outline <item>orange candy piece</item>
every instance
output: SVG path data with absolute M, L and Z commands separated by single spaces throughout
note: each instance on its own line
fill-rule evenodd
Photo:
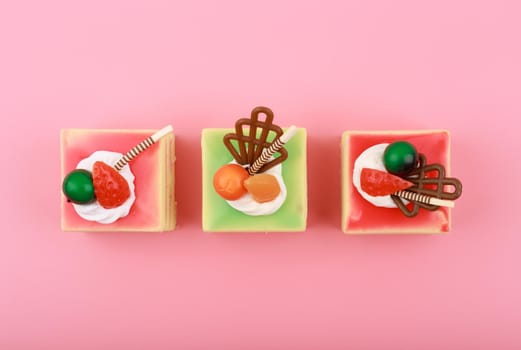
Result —
M 217 193 L 226 200 L 236 200 L 243 196 L 247 191 L 243 184 L 246 179 L 248 179 L 249 175 L 246 169 L 237 164 L 227 164 L 218 169 L 213 178 L 213 186 Z
M 277 197 L 281 191 L 280 186 L 278 182 L 276 177 L 270 174 L 258 174 L 248 178 L 244 181 L 244 185 L 247 190 L 252 196 L 255 201 L 261 203 L 267 202 L 271 201 Z

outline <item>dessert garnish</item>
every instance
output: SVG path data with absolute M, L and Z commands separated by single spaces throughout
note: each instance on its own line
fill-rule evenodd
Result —
M 62 185 L 62 189 L 65 195 L 69 201 L 78 204 L 84 204 L 89 203 L 95 200 L 95 196 L 92 175 L 90 171 L 83 169 L 75 169 L 68 174 L 64 179 Z
M 421 208 L 433 211 L 441 206 L 454 207 L 454 200 L 461 196 L 462 190 L 462 184 L 458 179 L 446 177 L 446 172 L 444 166 L 440 164 L 427 164 L 426 157 L 417 151 L 413 145 L 405 141 L 398 141 L 390 144 L 380 144 L 372 147 L 364 152 L 364 166 L 359 172 L 359 186 L 355 185 L 365 199 L 371 201 L 374 205 L 399 208 L 403 214 L 410 218 L 416 216 Z M 374 159 L 373 163 L 366 163 L 370 159 Z M 369 168 L 368 165 L 373 166 L 380 169 Z M 392 201 L 387 204 L 389 196 Z M 412 202 L 410 206 L 406 201 Z
M 120 159 L 112 165 L 99 160 L 92 163 L 90 169 L 76 169 L 71 171 L 64 179 L 62 186 L 63 192 L 69 201 L 75 204 L 84 204 L 90 206 L 95 203 L 105 209 L 111 209 L 119 207 L 125 203 L 130 198 L 133 191 L 133 184 L 131 189 L 126 178 L 119 173 L 128 163 L 142 152 L 150 147 L 155 143 L 163 136 L 174 130 L 171 126 L 167 126 L 146 139 L 134 147 Z M 93 153 L 89 158 L 96 156 L 103 153 L 117 155 L 118 153 L 99 151 Z M 132 180 L 134 176 L 128 171 Z M 83 218 L 88 216 L 84 216 L 76 210 Z
M 93 166 L 92 176 L 95 196 L 101 206 L 106 209 L 109 209 L 117 207 L 124 203 L 130 196 L 130 189 L 128 184 L 124 177 L 114 168 L 101 161 L 96 161 Z
M 134 147 L 123 156 L 114 166 L 115 169 L 119 171 L 129 162 L 136 157 L 142 152 L 150 147 L 155 143 L 161 138 L 171 132 L 173 132 L 173 129 L 171 125 L 168 125 L 144 140 Z
M 264 149 L 270 147 L 274 141 L 268 141 L 269 137 L 274 140 L 280 137 L 283 133 L 282 128 L 273 124 L 274 113 L 267 107 L 255 107 L 251 113 L 251 119 L 243 118 L 239 119 L 235 125 L 235 133 L 226 134 L 223 139 L 225 145 L 237 163 L 249 167 L 260 157 Z M 287 150 L 282 147 L 278 149 L 280 156 L 272 159 L 264 160 L 263 164 L 255 166 L 259 168 L 257 171 L 262 173 L 287 159 Z M 258 118 L 262 112 L 266 117 L 264 121 Z
M 293 125 L 288 128 L 288 130 L 284 133 L 271 144 L 268 148 L 264 148 L 261 154 L 255 161 L 252 166 L 248 167 L 248 174 L 252 175 L 256 174 L 261 168 L 264 164 L 268 163 L 273 155 L 278 152 L 282 149 L 284 144 L 288 142 L 294 135 L 297 131 L 296 126 Z M 268 169 L 270 168 L 265 168 L 264 171 Z
M 389 195 L 401 190 L 414 186 L 414 183 L 403 179 L 399 177 L 386 172 L 375 169 L 363 168 L 361 172 L 360 182 L 362 190 L 372 196 L 380 196 Z
M 249 176 L 247 170 L 238 164 L 227 164 L 218 169 L 218 170 L 215 174 L 213 180 L 213 184 L 216 191 L 220 196 L 228 200 L 234 200 L 243 196 L 247 191 L 243 183 Z
M 285 195 L 284 184 L 278 183 L 283 180 L 280 174 L 280 169 L 275 171 L 288 156 L 287 150 L 283 147 L 297 131 L 296 127 L 292 126 L 283 132 L 282 128 L 273 123 L 273 113 L 268 107 L 255 107 L 251 113 L 251 118 L 240 118 L 235 125 L 235 133 L 228 133 L 223 138 L 224 144 L 229 151 L 234 160 L 218 169 L 213 178 L 213 184 L 216 191 L 219 195 L 228 201 L 238 201 L 234 204 L 228 202 L 236 209 L 243 197 L 248 196 L 254 201 L 261 204 L 272 202 L 281 195 Z M 260 114 L 266 115 L 264 121 L 259 118 Z M 279 199 L 277 205 L 282 205 L 283 200 Z M 272 209 L 261 212 L 272 213 Z M 266 215 L 264 214 L 249 214 L 253 215 Z
M 247 178 L 244 182 L 244 186 L 246 189 L 252 196 L 254 200 L 260 203 L 268 202 L 276 198 L 279 194 L 281 190 L 276 177 L 270 174 L 260 174 Z
M 388 145 L 384 152 L 384 163 L 386 170 L 390 173 L 398 176 L 407 174 L 407 173 L 415 168 L 418 162 L 418 153 L 413 145 L 408 142 L 404 141 L 398 141 Z
M 419 154 L 419 165 L 403 177 L 415 185 L 405 190 L 392 194 L 391 197 L 401 211 L 408 217 L 412 217 L 418 214 L 420 207 L 431 211 L 436 210 L 441 206 L 454 207 L 454 200 L 460 197 L 462 193 L 462 184 L 459 179 L 446 177 L 446 172 L 444 166 L 440 164 L 426 164 L 426 158 L 423 154 Z M 413 203 L 412 209 L 409 209 L 402 199 L 403 198 Z

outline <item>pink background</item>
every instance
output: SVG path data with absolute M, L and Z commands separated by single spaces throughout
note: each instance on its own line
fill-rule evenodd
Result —
M 520 219 L 515 207 L 519 198 L 521 89 L 520 4 L 516 1 L 421 1 L 411 0 L 325 1 L 202 1 L 19 1 L 4 1 L 0 7 L 0 115 L 3 120 L 1 189 L 0 280 L 0 349 L 346 349 L 480 349 L 521 347 Z M 88 234 L 59 231 L 59 129 L 67 127 L 118 128 L 157 128 L 172 122 L 177 132 L 178 230 L 168 234 Z M 298 124 L 309 129 L 309 230 L 298 234 L 202 234 L 200 227 L 200 130 L 204 127 L 225 127 L 257 105 L 271 106 L 280 125 Z M 452 131 L 453 174 L 464 180 L 464 193 L 454 212 L 453 232 L 444 236 L 344 236 L 340 230 L 340 134 L 345 129 L 397 129 L 447 128 Z

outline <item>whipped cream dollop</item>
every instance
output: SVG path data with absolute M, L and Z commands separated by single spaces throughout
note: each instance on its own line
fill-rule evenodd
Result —
M 119 172 L 125 179 L 129 185 L 130 193 L 130 197 L 119 207 L 107 209 L 102 207 L 97 200 L 87 204 L 73 204 L 73 206 L 78 215 L 84 219 L 89 221 L 93 221 L 104 224 L 109 224 L 114 222 L 120 218 L 127 216 L 135 200 L 135 193 L 134 176 L 127 163 Z M 113 165 L 122 158 L 123 154 L 117 152 L 105 151 L 96 151 L 86 158 L 81 160 L 77 165 L 75 169 L 84 169 L 92 172 L 94 163 L 97 161 L 101 161 L 109 165 Z
M 370 147 L 360 154 L 358 158 L 355 160 L 353 172 L 353 184 L 363 198 L 378 207 L 397 208 L 397 206 L 392 199 L 390 195 L 380 196 L 371 196 L 361 189 L 361 172 L 363 168 L 374 169 L 387 172 L 383 161 L 385 150 L 389 144 L 387 143 L 382 143 Z M 406 204 L 409 202 L 405 201 L 403 202 Z
M 235 209 L 251 216 L 269 215 L 277 211 L 281 207 L 285 200 L 287 195 L 287 190 L 282 175 L 282 164 L 279 164 L 264 172 L 264 174 L 272 174 L 277 180 L 280 187 L 280 192 L 278 196 L 271 201 L 260 203 L 255 201 L 250 193 L 247 193 L 240 198 L 232 201 L 228 200 L 226 202 Z M 231 161 L 232 164 L 237 162 Z

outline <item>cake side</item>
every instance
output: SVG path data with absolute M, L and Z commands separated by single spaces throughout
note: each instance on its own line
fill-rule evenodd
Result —
M 349 131 L 345 131 L 342 135 L 341 140 L 341 204 L 341 227 L 343 232 L 347 233 L 348 224 L 348 220 L 351 210 L 350 206 L 351 202 L 349 199 L 350 192 L 352 192 L 352 179 L 346 174 L 352 174 L 352 170 L 350 165 L 349 156 L 347 151 L 349 147 L 350 137 L 351 133 Z
M 164 156 L 165 162 L 163 163 L 164 167 L 164 171 L 162 171 L 164 177 L 162 182 L 165 182 L 165 191 L 163 192 L 164 198 L 163 197 L 165 219 L 162 227 L 162 231 L 170 231 L 175 229 L 177 220 L 177 204 L 175 200 L 175 163 L 176 159 L 175 154 L 175 136 L 172 132 L 172 134 L 165 136 L 164 149 L 165 154 Z

